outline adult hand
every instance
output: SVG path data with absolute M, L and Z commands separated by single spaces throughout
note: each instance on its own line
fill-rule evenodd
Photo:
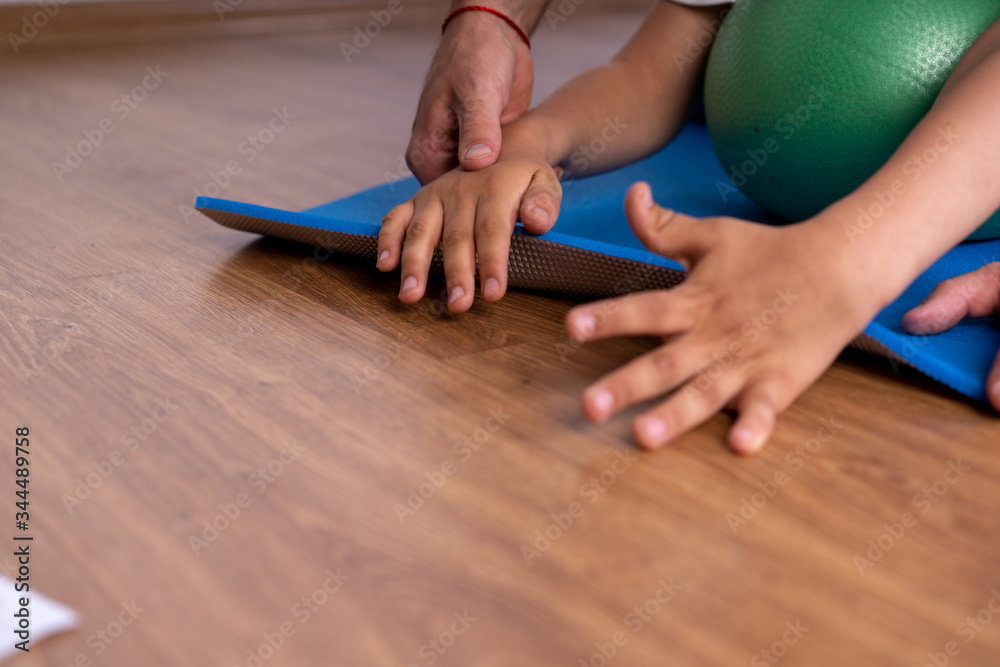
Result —
M 467 170 L 476 170 L 492 165 L 499 155 L 501 143 L 501 126 L 521 116 L 530 106 L 533 78 L 532 60 L 528 46 L 507 23 L 486 11 L 468 11 L 456 16 L 448 26 L 432 62 L 420 99 L 406 156 L 407 164 L 423 185 L 460 165 Z
M 934 289 L 924 302 L 904 315 L 902 325 L 907 332 L 918 335 L 935 334 L 951 328 L 964 319 L 980 317 L 1000 316 L 1000 261 L 986 265 L 975 271 L 943 281 Z M 987 393 L 993 406 L 1000 411 L 1000 351 L 987 380 Z
M 495 302 L 506 292 L 509 249 L 515 222 L 519 217 L 528 231 L 539 235 L 549 231 L 557 219 L 562 193 L 559 181 L 543 156 L 526 152 L 511 156 L 510 148 L 517 141 L 509 139 L 503 157 L 493 168 L 477 172 L 455 169 L 421 189 L 411 200 L 396 207 L 386 215 L 379 234 L 377 267 L 383 271 L 401 268 L 400 300 L 412 304 L 424 296 L 428 273 L 436 248 L 441 244 L 448 291 L 448 307 L 451 312 L 466 312 L 473 304 L 477 264 L 484 301 Z

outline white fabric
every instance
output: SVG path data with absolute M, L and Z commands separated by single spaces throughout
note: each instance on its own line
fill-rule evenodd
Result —
M 0 663 L 20 652 L 13 644 L 21 640 L 12 632 L 16 624 L 14 615 L 20 608 L 19 599 L 24 596 L 30 599 L 30 616 L 31 620 L 29 650 L 35 649 L 38 642 L 49 636 L 70 630 L 78 626 L 79 620 L 77 613 L 70 608 L 52 599 L 33 590 L 25 593 L 15 591 L 14 582 L 0 575 L 0 615 L 4 620 L 2 624 L 3 631 L 3 640 L 0 644 Z

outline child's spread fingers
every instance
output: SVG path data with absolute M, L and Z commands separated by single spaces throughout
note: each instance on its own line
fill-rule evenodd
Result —
M 652 251 L 680 262 L 686 268 L 690 268 L 697 259 L 705 253 L 710 245 L 712 235 L 704 233 L 711 224 L 709 220 L 699 220 L 675 211 L 664 209 L 653 201 L 649 184 L 640 181 L 629 188 L 625 201 L 625 211 L 633 231 L 642 243 Z
M 443 212 L 438 204 L 417 208 L 406 230 L 404 244 L 401 254 L 401 286 L 399 297 L 405 303 L 416 303 L 425 293 L 429 268 L 436 248 L 440 242 L 442 225 Z
M 602 422 L 621 410 L 631 405 L 663 394 L 696 376 L 712 362 L 712 354 L 706 346 L 693 347 L 681 339 L 670 344 L 662 346 L 635 359 L 603 378 L 584 392 L 582 403 L 583 410 L 588 419 L 597 422 Z M 709 387 L 713 396 L 717 388 Z
M 444 270 L 447 284 L 447 293 L 448 307 L 451 312 L 464 312 L 470 308 L 474 300 L 476 256 L 475 241 L 473 226 L 476 214 L 475 202 L 467 199 L 459 199 L 446 205 L 442 235 L 442 249 Z
M 376 267 L 382 271 L 390 271 L 398 265 L 403 240 L 414 211 L 414 205 L 412 199 L 393 208 L 384 218 L 379 231 L 377 243 L 377 260 Z
M 520 210 L 520 218 L 525 228 L 530 232 L 536 234 L 543 234 L 549 231 L 557 220 L 562 196 L 562 188 L 554 171 L 546 170 L 539 170 L 534 175 L 521 201 Z
M 702 424 L 720 412 L 741 387 L 741 380 L 737 373 L 730 371 L 714 377 L 700 375 L 687 383 L 662 403 L 635 419 L 632 426 L 633 437 L 639 445 L 651 449 L 658 449 Z M 706 378 L 710 382 L 702 382 Z
M 509 207 L 490 198 L 484 198 L 480 202 L 476 215 L 475 238 L 482 297 L 488 302 L 495 302 L 504 296 L 507 284 L 507 268 L 510 245 L 516 212 Z
M 691 302 L 683 297 L 682 286 L 674 292 L 666 293 L 659 291 L 644 292 L 576 307 L 569 311 L 566 318 L 567 331 L 572 338 L 579 341 L 595 340 L 615 336 L 638 335 L 671 335 L 689 329 L 696 321 L 695 308 Z

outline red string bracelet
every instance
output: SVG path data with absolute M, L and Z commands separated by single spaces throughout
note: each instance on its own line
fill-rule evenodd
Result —
M 449 14 L 444 21 L 441 29 L 443 33 L 451 21 L 458 15 L 467 11 L 485 11 L 498 17 L 507 23 L 518 35 L 530 49 L 530 41 L 526 33 L 510 18 L 498 10 L 488 7 L 475 5 L 473 6 L 467 6 L 456 9 Z

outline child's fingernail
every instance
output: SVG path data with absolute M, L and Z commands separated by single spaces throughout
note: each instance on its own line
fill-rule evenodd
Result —
M 754 438 L 754 434 L 749 428 L 736 428 L 732 434 L 732 442 L 734 449 L 735 449 L 741 452 L 746 452 L 751 450 Z
M 525 207 L 524 213 L 532 218 L 535 223 L 542 225 L 546 225 L 549 221 L 549 217 L 546 211 L 533 203 L 529 203 Z
M 654 206 L 654 200 L 652 194 L 651 188 L 646 187 L 644 190 L 643 198 L 642 202 L 645 208 L 649 209 Z
M 489 146 L 482 144 L 472 144 L 467 150 L 464 157 L 468 160 L 476 160 L 488 157 L 492 155 L 492 151 Z
M 380 254 L 375 265 L 378 266 L 389 256 L 389 251 L 387 250 L 383 250 Z
M 765 442 L 765 435 L 759 432 L 755 432 L 748 428 L 742 427 L 734 430 L 732 438 L 734 448 L 739 452 L 747 454 L 755 453 L 761 450 Z
M 637 429 L 641 435 L 644 442 L 650 446 L 657 447 L 665 443 L 667 436 L 667 430 L 666 425 L 661 418 L 653 416 L 649 416 L 641 419 L 637 426 Z
M 482 289 L 482 296 L 485 298 L 490 298 L 497 294 L 500 286 L 498 280 L 494 278 L 489 278 L 484 282 Z
M 460 286 L 456 286 L 450 290 L 448 298 L 448 305 L 450 306 L 463 297 L 465 293 L 464 288 Z
M 411 276 L 405 279 L 402 284 L 399 295 L 400 296 L 412 289 L 416 287 L 417 281 L 415 277 Z
M 573 328 L 573 334 L 576 339 L 583 340 L 591 336 L 594 332 L 596 328 L 596 322 L 593 316 L 586 314 L 576 318 Z
M 591 403 L 599 418 L 603 419 L 610 415 L 614 407 L 614 397 L 608 390 L 600 390 L 592 396 Z

